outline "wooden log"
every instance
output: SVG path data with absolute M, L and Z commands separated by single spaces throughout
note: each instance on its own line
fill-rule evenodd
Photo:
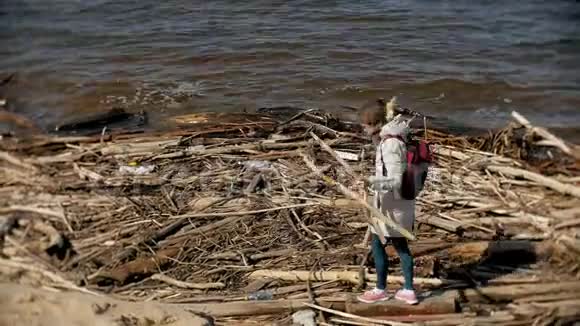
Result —
M 461 233 L 463 230 L 463 223 L 447 219 L 445 219 L 435 216 L 426 216 L 418 222 L 426 224 L 454 233 Z
M 289 281 L 343 281 L 355 284 L 359 284 L 359 275 L 358 271 L 316 271 L 312 272 L 308 271 L 296 271 L 262 270 L 258 270 L 249 274 L 248 278 L 253 279 L 265 277 L 279 279 Z M 433 278 L 414 278 L 414 283 L 418 285 L 440 286 L 449 283 L 444 280 Z M 388 280 L 389 283 L 396 283 L 400 284 L 404 283 L 404 278 L 400 276 L 389 275 Z M 367 281 L 374 282 L 377 280 L 376 275 L 367 275 L 364 276 Z
M 447 314 L 459 312 L 459 308 L 456 302 L 455 294 L 445 294 L 443 295 L 430 297 L 420 301 L 420 303 L 416 305 L 410 305 L 397 300 L 391 300 L 375 304 L 366 304 L 355 301 L 356 299 L 352 298 L 346 302 L 346 312 L 357 315 L 369 317 L 378 316 L 416 315 Z
M 278 315 L 289 314 L 305 308 L 304 304 L 308 303 L 309 299 L 297 299 L 295 300 L 282 300 L 260 301 L 230 302 L 208 303 L 198 304 L 176 305 L 193 312 L 214 317 L 252 316 L 265 315 Z M 344 298 L 317 298 L 319 304 L 325 307 L 333 307 L 334 309 L 345 310 Z
M 139 153 L 146 153 L 150 155 L 152 153 L 160 152 L 167 147 L 176 146 L 179 144 L 179 139 L 177 138 L 166 140 L 153 141 L 147 142 L 133 142 L 131 143 L 125 142 L 108 144 L 107 146 L 102 148 L 100 151 L 102 155 L 125 155 Z
M 493 172 L 500 173 L 514 177 L 519 177 L 527 179 L 535 182 L 541 185 L 566 195 L 569 195 L 580 198 L 580 187 L 575 186 L 570 184 L 565 184 L 558 181 L 552 178 L 547 177 L 540 174 L 525 170 L 511 167 L 499 166 L 490 165 L 486 167 L 486 169 Z
M 580 282 L 576 281 L 570 282 L 544 283 L 506 285 L 486 287 L 482 287 L 473 289 L 469 289 L 457 290 L 457 297 L 460 302 L 475 303 L 485 303 L 508 302 L 518 299 L 531 296 L 569 292 L 575 292 L 580 291 Z

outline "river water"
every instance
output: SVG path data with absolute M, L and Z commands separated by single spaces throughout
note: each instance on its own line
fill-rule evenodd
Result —
M 304 0 L 214 0 L 210 1 L 146 0 L 0 0 L 0 73 L 18 72 L 18 83 L 5 93 L 16 105 L 14 109 L 48 128 L 62 120 L 116 106 L 123 106 L 130 110 L 147 109 L 154 126 L 162 126 L 166 116 L 204 111 L 252 111 L 262 106 L 292 105 L 325 109 L 351 119 L 354 114 L 340 105 L 358 106 L 377 97 L 398 96 L 402 104 L 451 122 L 474 128 L 492 128 L 504 125 L 512 110 L 517 110 L 535 123 L 578 135 L 580 128 L 580 1 L 552 1 L 524 0 L 520 2 L 490 1 L 363 0 L 359 1 L 333 0 L 308 1 Z

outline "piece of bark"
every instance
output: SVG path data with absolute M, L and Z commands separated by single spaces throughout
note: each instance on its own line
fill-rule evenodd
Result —
M 197 289 L 201 290 L 214 289 L 223 289 L 225 286 L 225 284 L 221 282 L 205 283 L 195 283 L 187 282 L 176 280 L 163 274 L 158 273 L 151 276 L 150 279 L 160 281 L 180 288 L 189 289 Z
M 157 272 L 159 268 L 172 261 L 170 260 L 177 255 L 181 249 L 173 247 L 171 248 L 160 250 L 153 256 L 142 257 L 122 265 L 110 270 L 101 271 L 90 277 L 89 279 L 99 281 L 105 279 L 113 280 L 121 284 L 125 284 L 128 279 L 133 277 L 140 278 L 149 276 Z
M 369 317 L 378 316 L 417 315 L 442 314 L 449 314 L 459 312 L 455 296 L 452 294 L 445 294 L 438 296 L 434 296 L 421 300 L 419 304 L 415 305 L 411 305 L 395 300 L 391 300 L 375 304 L 366 304 L 357 302 L 356 299 L 352 298 L 346 302 L 346 312 L 361 316 L 365 316 Z
M 314 271 L 316 272 L 293 270 L 295 271 L 265 270 L 258 270 L 249 274 L 248 278 L 252 279 L 266 277 L 290 281 L 342 281 L 349 282 L 355 285 L 359 283 L 359 273 L 356 271 Z M 429 278 L 414 278 L 414 284 L 420 285 L 439 286 L 448 283 L 444 280 Z M 388 277 L 388 282 L 402 284 L 405 279 L 401 276 L 393 276 Z M 376 282 L 376 275 L 370 275 L 368 274 L 364 276 L 366 280 L 372 282 Z

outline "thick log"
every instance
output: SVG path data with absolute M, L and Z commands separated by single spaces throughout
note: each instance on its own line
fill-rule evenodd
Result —
M 297 299 L 295 300 L 281 300 L 259 301 L 231 302 L 209 303 L 199 304 L 177 305 L 190 311 L 214 317 L 252 316 L 265 315 L 279 315 L 292 313 L 305 308 L 304 304 L 309 302 L 309 299 Z M 318 298 L 317 302 L 322 306 L 340 310 L 345 310 L 344 298 Z
M 313 272 L 307 271 L 290 271 L 268 270 L 258 270 L 250 273 L 249 278 L 253 279 L 265 277 L 290 281 L 342 281 L 349 282 L 353 284 L 359 284 L 359 271 L 317 271 Z M 421 285 L 440 286 L 446 283 L 444 280 L 433 278 L 414 278 L 414 284 Z M 400 276 L 389 275 L 388 282 L 401 284 L 404 282 L 404 278 Z M 365 280 L 372 282 L 376 282 L 377 279 L 375 274 L 369 275 L 365 275 Z
M 518 299 L 531 296 L 569 292 L 575 292 L 580 291 L 580 282 L 576 281 L 572 282 L 543 283 L 506 285 L 459 290 L 457 292 L 457 298 L 460 302 L 475 303 L 486 303 L 509 302 Z
M 421 300 L 419 304 L 415 305 L 410 305 L 397 300 L 391 300 L 375 304 L 366 304 L 357 302 L 355 298 L 352 299 L 346 302 L 346 312 L 361 316 L 365 316 L 369 317 L 376 316 L 420 315 L 447 314 L 459 312 L 459 308 L 456 302 L 456 297 L 452 294 L 443 294 L 445 295 L 431 297 Z

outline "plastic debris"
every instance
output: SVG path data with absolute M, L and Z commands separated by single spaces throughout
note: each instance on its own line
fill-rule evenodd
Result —
M 251 171 L 262 172 L 267 171 L 271 169 L 271 163 L 267 161 L 253 160 L 248 160 L 250 161 L 241 162 L 239 163 L 243 165 L 244 166 L 246 170 Z
M 344 160 L 354 161 L 358 161 L 359 160 L 359 156 L 357 154 L 341 151 L 335 150 L 334 152 L 336 153 L 338 157 L 342 158 Z
M 273 294 L 272 292 L 267 290 L 262 290 L 264 291 L 260 291 L 254 292 L 252 293 L 247 296 L 248 300 L 260 300 L 258 301 L 265 300 L 272 300 L 273 298 Z
M 149 174 L 155 170 L 155 165 L 147 165 L 137 166 L 133 164 L 132 165 L 132 162 L 127 165 L 121 166 L 119 168 L 119 173 L 123 174 L 138 175 L 144 175 Z
M 307 310 L 302 310 L 295 312 L 292 316 L 293 323 L 297 325 L 308 326 L 316 326 L 316 323 L 315 318 L 316 314 L 313 310 L 305 309 Z

